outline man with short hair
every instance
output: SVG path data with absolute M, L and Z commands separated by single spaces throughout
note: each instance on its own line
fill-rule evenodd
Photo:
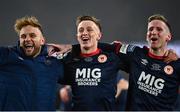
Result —
M 77 52 L 74 48 L 64 59 L 65 77 L 65 84 L 71 85 L 72 91 L 72 101 L 73 105 L 72 110 L 91 111 L 97 110 L 104 111 L 110 111 L 115 110 L 115 103 L 116 85 L 116 81 L 117 73 L 120 67 L 123 67 L 118 57 L 115 53 L 110 53 L 102 50 L 98 48 L 98 42 L 101 38 L 102 34 L 101 27 L 99 21 L 99 20 L 94 17 L 90 16 L 81 16 L 77 18 L 76 26 L 77 24 L 77 39 L 80 45 L 80 48 Z
M 171 35 L 169 30 L 165 23 L 161 22 L 161 20 L 155 21 L 156 19 L 152 20 L 153 23 L 149 22 L 148 27 L 147 39 L 151 47 L 149 48 L 146 47 L 142 48 L 132 45 L 127 45 L 118 43 L 113 45 L 101 44 L 98 43 L 101 37 L 101 28 L 99 22 L 96 18 L 89 16 L 80 16 L 77 20 L 77 39 L 80 45 L 80 50 L 77 45 L 73 48 L 74 52 L 69 53 L 65 59 L 65 77 L 67 84 L 72 85 L 73 101 L 73 110 L 86 110 L 90 111 L 95 110 L 114 110 L 115 89 L 116 87 L 116 76 L 118 69 L 120 69 L 130 73 L 129 83 L 128 98 L 127 103 L 128 110 L 172 110 L 176 96 L 177 92 L 176 91 L 179 79 L 178 75 L 176 73 L 180 71 L 175 66 L 179 67 L 178 63 L 177 56 L 173 54 L 173 57 L 167 58 L 166 54 L 168 50 L 167 48 L 167 42 L 171 40 Z M 166 98 L 172 97 L 173 95 L 173 99 L 171 99 L 169 104 L 163 103 L 166 102 Z M 174 68 L 177 72 L 174 73 L 172 72 Z M 168 74 L 170 74 L 173 76 L 168 77 Z M 176 63 L 172 60 L 177 60 Z M 169 84 L 172 88 L 168 87 Z M 158 100 L 156 102 L 156 96 Z M 166 60 L 169 64 L 165 62 Z M 159 76 L 155 76 L 159 74 Z
M 17 46 L 7 47 L 0 47 L 0 90 L 0 110 L 3 111 L 3 110 L 8 111 L 13 110 L 17 111 L 24 110 L 22 111 L 29 110 L 27 111 L 34 110 L 55 110 L 56 90 L 56 84 L 58 80 L 62 79 L 63 71 L 63 65 L 61 61 L 57 61 L 57 59 L 48 55 L 48 48 L 45 44 L 45 38 L 44 38 L 41 25 L 35 17 L 31 16 L 27 16 L 16 20 L 14 27 L 19 37 L 19 42 Z
M 147 110 L 151 111 L 164 110 L 166 111 L 175 109 L 175 105 L 177 98 L 178 94 L 178 90 L 180 78 L 179 76 L 180 72 L 180 60 L 178 59 L 169 63 L 165 63 L 164 61 L 165 57 L 164 58 L 165 53 L 168 49 L 167 46 L 169 41 L 172 39 L 171 28 L 167 20 L 164 16 L 159 14 L 156 14 L 149 17 L 148 22 L 147 34 L 146 39 L 149 45 L 149 47 L 145 47 L 141 48 L 136 46 L 122 44 L 120 48 L 119 49 L 119 55 L 123 62 L 126 67 L 125 71 L 129 73 L 129 85 L 127 101 L 126 109 L 129 110 L 147 111 Z

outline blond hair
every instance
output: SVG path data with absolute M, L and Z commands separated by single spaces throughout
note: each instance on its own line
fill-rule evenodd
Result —
M 41 24 L 39 22 L 37 18 L 33 16 L 26 16 L 21 18 L 20 18 L 15 21 L 15 23 L 14 28 L 17 34 L 19 35 L 21 29 L 26 26 L 30 25 L 34 27 L 36 27 L 43 33 Z

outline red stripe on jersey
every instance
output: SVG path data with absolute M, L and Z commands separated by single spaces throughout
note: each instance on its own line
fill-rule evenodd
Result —
M 150 52 L 148 52 L 148 56 L 155 59 L 164 59 L 164 56 L 159 56 L 155 55 Z
M 102 51 L 98 48 L 97 47 L 96 51 L 89 53 L 81 53 L 80 56 L 83 57 L 88 57 L 93 56 L 100 53 Z

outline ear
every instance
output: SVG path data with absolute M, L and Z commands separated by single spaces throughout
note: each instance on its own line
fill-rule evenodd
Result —
M 170 33 L 167 37 L 166 41 L 168 42 L 169 41 L 172 39 L 172 35 Z
M 148 43 L 148 35 L 146 35 L 146 40 Z
M 44 45 L 45 43 L 45 38 L 43 36 L 40 41 L 41 45 Z
M 101 31 L 98 35 L 98 40 L 100 40 L 102 36 L 102 32 Z

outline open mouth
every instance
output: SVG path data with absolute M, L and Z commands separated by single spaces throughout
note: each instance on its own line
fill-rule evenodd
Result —
M 87 41 L 90 39 L 87 37 L 82 37 L 82 41 L 86 42 Z
M 28 49 L 28 48 L 32 48 L 34 46 L 32 45 L 25 45 L 24 47 Z
M 152 36 L 151 41 L 153 41 L 153 42 L 158 40 L 158 38 L 154 37 L 153 38 Z
M 31 44 L 27 44 L 23 46 L 25 47 L 24 48 L 28 51 L 34 49 L 34 46 Z

